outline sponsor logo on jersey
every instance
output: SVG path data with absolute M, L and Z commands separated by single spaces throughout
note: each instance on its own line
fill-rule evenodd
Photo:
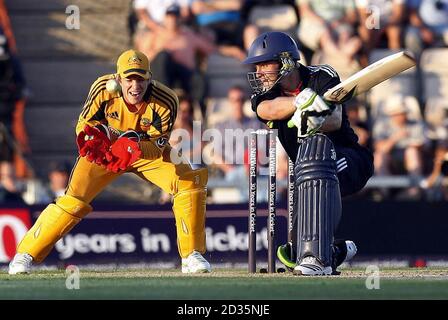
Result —
M 337 155 L 335 149 L 332 149 L 330 150 L 331 154 L 331 158 L 332 160 L 336 160 L 337 159 Z
M 120 120 L 119 117 L 119 115 L 117 111 L 115 111 L 111 113 L 106 113 L 106 117 L 111 118 L 116 120 Z
M 141 127 L 143 131 L 148 131 L 150 128 L 152 124 L 152 123 L 149 119 L 145 118 L 142 118 L 140 121 L 140 127 Z

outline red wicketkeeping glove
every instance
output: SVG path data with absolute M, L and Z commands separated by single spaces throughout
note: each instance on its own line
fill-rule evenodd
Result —
M 108 162 L 106 169 L 113 172 L 117 173 L 121 170 L 125 170 L 137 160 L 141 155 L 141 151 L 137 142 L 134 140 L 127 137 L 120 137 L 111 147 L 110 151 L 106 153 L 106 158 Z
M 80 156 L 85 157 L 89 161 L 100 165 L 105 163 L 106 158 L 105 157 L 111 146 L 111 142 L 109 138 L 103 131 L 96 127 L 91 127 L 86 125 L 83 131 L 79 133 L 76 139 Z

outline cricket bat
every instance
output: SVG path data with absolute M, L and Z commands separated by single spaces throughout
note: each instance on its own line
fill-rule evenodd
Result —
M 334 87 L 326 91 L 323 97 L 326 101 L 334 103 L 343 103 L 358 95 L 367 91 L 373 87 L 386 80 L 416 65 L 416 62 L 411 52 L 406 51 L 402 51 L 388 56 L 370 65 L 351 76 Z

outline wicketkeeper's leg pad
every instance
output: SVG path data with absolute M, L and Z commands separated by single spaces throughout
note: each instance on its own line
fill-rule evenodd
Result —
M 64 195 L 56 200 L 56 203 L 48 205 L 42 212 L 33 226 L 26 234 L 18 246 L 17 253 L 29 253 L 37 263 L 43 261 L 50 252 L 56 242 L 66 234 L 89 213 L 92 211 L 92 207 L 88 204 L 68 195 Z
M 178 192 L 174 194 L 173 209 L 176 221 L 177 239 L 179 253 L 182 258 L 186 258 L 189 254 L 195 250 L 203 254 L 206 250 L 205 222 L 206 204 L 206 186 L 208 178 L 208 170 L 204 168 L 197 170 L 191 171 L 180 177 L 178 185 Z

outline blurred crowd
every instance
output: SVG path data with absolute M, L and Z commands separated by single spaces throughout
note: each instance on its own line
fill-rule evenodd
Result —
M 195 123 L 200 123 L 200 133 L 212 128 L 224 134 L 226 129 L 258 129 L 262 127 L 250 109 L 249 88 L 231 78 L 226 82 L 226 97 L 216 97 L 210 94 L 209 61 L 212 56 L 220 56 L 232 60 L 234 68 L 244 69 L 241 64 L 252 41 L 263 31 L 276 30 L 286 32 L 298 42 L 302 55 L 301 63 L 308 65 L 326 63 L 333 65 L 342 76 L 353 73 L 373 62 L 372 58 L 377 51 L 392 52 L 405 49 L 412 51 L 419 63 L 427 49 L 448 47 L 448 0 L 192 0 L 134 0 L 128 22 L 132 46 L 146 54 L 150 60 L 154 78 L 175 89 L 181 99 L 175 127 L 170 143 L 174 146 L 187 137 L 194 137 Z M 375 185 L 366 189 L 359 195 L 379 200 L 386 199 L 437 200 L 448 199 L 448 151 L 447 90 L 439 89 L 440 99 L 431 99 L 423 94 L 422 72 L 418 69 L 410 76 L 414 78 L 417 87 L 405 90 L 393 90 L 383 87 L 382 101 L 373 103 L 367 94 L 347 103 L 346 108 L 349 119 L 362 144 L 370 148 L 375 154 Z M 210 174 L 210 202 L 247 202 L 247 156 L 243 163 L 236 164 L 224 150 L 210 150 L 210 143 L 201 139 L 200 143 L 189 141 L 187 149 L 183 140 L 182 153 L 189 159 L 202 159 L 195 166 L 208 165 Z M 13 193 L 17 191 L 9 178 L 13 173 L 11 154 L 30 152 L 25 137 L 19 138 L 11 129 L 11 114 L 26 99 L 17 93 L 25 86 L 19 63 L 14 58 L 16 50 L 9 23 L 2 15 L 0 37 L 0 43 L 6 43 L 3 50 L 9 54 L 15 75 L 10 80 L 15 86 L 14 98 L 6 97 L 1 91 L 2 105 L 9 105 L 1 113 L 1 130 L 7 132 L 1 142 L 1 184 L 3 189 Z M 35 201 L 48 202 L 46 197 L 56 196 L 68 177 L 67 165 L 56 162 L 49 170 L 47 193 Z M 283 193 L 288 174 L 287 157 L 278 144 L 277 176 Z M 384 177 L 407 177 L 402 184 L 388 184 Z M 237 153 L 247 155 L 247 137 Z M 169 195 L 160 195 L 160 203 L 170 201 Z M 11 141 L 22 146 L 16 149 Z M 235 141 L 242 139 L 238 136 L 234 136 Z M 0 57 L 0 65 L 5 60 Z

